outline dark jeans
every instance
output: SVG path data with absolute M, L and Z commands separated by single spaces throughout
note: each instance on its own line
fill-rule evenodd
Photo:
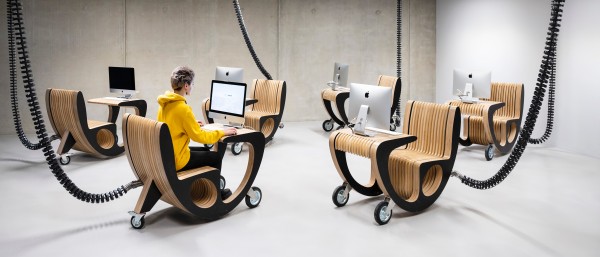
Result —
M 220 170 L 221 168 L 222 160 L 217 152 L 213 151 L 205 147 L 190 147 L 190 159 L 188 162 L 181 170 L 186 170 L 200 167 L 205 166 L 210 166 L 216 168 Z

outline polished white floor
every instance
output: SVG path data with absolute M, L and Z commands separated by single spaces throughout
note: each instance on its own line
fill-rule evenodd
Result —
M 320 122 L 288 122 L 266 149 L 262 165 L 254 184 L 262 189 L 264 197 L 259 207 L 250 210 L 243 203 L 219 220 L 207 222 L 188 216 L 161 201 L 146 217 L 146 227 L 140 231 L 130 228 L 128 211 L 132 210 L 140 192 L 139 188 L 110 203 L 92 204 L 81 202 L 68 194 L 52 175 L 44 161 L 42 152 L 26 150 L 15 135 L 0 136 L 0 201 L 0 256 L 282 256 L 370 256 L 385 254 L 389 256 L 600 256 L 600 159 L 593 158 L 538 146 L 529 146 L 513 173 L 496 188 L 484 191 L 468 188 L 452 177 L 443 194 L 432 207 L 419 214 L 408 213 L 396 207 L 390 222 L 384 226 L 378 226 L 373 219 L 373 210 L 382 197 L 366 197 L 352 191 L 348 205 L 337 209 L 330 200 L 333 189 L 342 183 L 329 156 L 328 133 L 323 132 Z M 71 163 L 63 168 L 78 186 L 89 192 L 102 193 L 135 179 L 125 156 L 101 161 L 76 151 Z M 498 156 L 490 162 L 485 161 L 481 145 L 465 148 L 460 146 L 455 168 L 465 174 L 481 179 L 489 177 L 500 168 L 508 156 Z M 226 154 L 223 169 L 231 189 L 239 182 L 247 161 L 247 151 L 240 155 Z M 369 162 L 365 159 L 353 156 L 349 160 L 355 174 L 363 180 L 368 178 Z

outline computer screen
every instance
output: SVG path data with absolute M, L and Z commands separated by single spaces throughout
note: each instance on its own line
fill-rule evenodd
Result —
M 242 123 L 245 111 L 246 85 L 245 83 L 241 83 L 224 81 L 213 80 L 211 86 L 209 110 L 209 117 L 214 119 L 232 121 L 236 123 Z M 237 122 L 241 120 L 242 122 Z
M 227 81 L 234 82 L 243 83 L 243 69 L 241 68 L 227 67 L 219 67 L 219 65 L 216 69 L 215 76 L 215 80 L 222 81 Z
M 455 69 L 453 73 L 453 95 L 465 95 L 469 93 L 468 91 L 471 91 L 471 96 L 477 98 L 490 98 L 491 82 L 491 71 L 477 71 L 475 72 Z
M 341 87 L 347 87 L 348 75 L 349 69 L 349 65 L 336 62 L 335 62 L 334 66 L 333 81 L 339 83 L 337 84 Z
M 366 127 L 372 127 L 385 130 L 389 130 L 390 126 L 390 122 L 392 99 L 392 88 L 372 85 L 368 85 L 355 83 L 350 83 L 349 110 L 349 117 L 353 119 L 358 116 L 361 105 L 366 105 L 369 107 L 368 111 Z
M 123 94 L 127 97 L 134 93 L 136 89 L 135 84 L 134 68 L 128 67 L 109 67 L 109 88 L 111 93 L 119 93 Z

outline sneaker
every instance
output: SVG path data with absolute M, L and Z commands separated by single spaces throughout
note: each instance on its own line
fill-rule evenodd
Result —
M 226 199 L 232 195 L 232 193 L 230 189 L 226 188 L 221 190 L 221 196 L 222 200 Z

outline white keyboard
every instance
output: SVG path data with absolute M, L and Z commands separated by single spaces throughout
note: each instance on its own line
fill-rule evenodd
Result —
M 479 102 L 479 99 L 477 98 L 470 98 L 464 97 L 460 99 L 462 102 L 467 103 L 475 103 Z
M 387 130 L 371 127 L 366 127 L 366 130 L 375 131 L 373 132 L 383 133 L 391 135 L 400 135 L 403 133 Z
M 221 124 L 216 123 L 212 123 L 210 124 L 206 124 L 201 127 L 204 129 L 213 131 L 211 130 L 223 130 L 224 128 L 225 127 Z

